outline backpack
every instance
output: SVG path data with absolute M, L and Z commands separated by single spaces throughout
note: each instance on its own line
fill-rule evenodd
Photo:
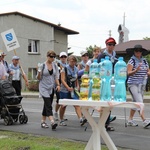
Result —
M 127 82 L 129 77 L 127 73 L 126 83 L 125 81 L 126 85 L 126 90 L 127 88 Z M 135 67 L 135 59 L 131 58 L 133 62 L 133 67 Z M 145 59 L 143 60 L 146 66 L 146 62 L 147 63 Z
M 45 63 L 44 62 L 42 67 L 41 74 L 41 80 L 43 76 L 43 72 L 45 67 Z M 55 64 L 54 63 L 55 69 L 56 70 L 57 65 Z
M 76 79 L 75 81 L 74 78 L 70 75 L 68 75 L 67 68 L 68 67 L 64 67 L 65 73 L 65 75 L 66 81 L 69 87 L 71 87 L 75 88 L 75 83 Z

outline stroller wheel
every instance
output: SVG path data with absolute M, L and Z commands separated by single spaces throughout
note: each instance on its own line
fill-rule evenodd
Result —
M 28 118 L 25 114 L 24 117 L 24 122 L 22 123 L 26 124 L 28 122 Z
M 25 116 L 21 115 L 20 114 L 19 119 L 20 124 L 23 124 L 24 122 L 24 117 Z
M 4 120 L 4 124 L 7 126 L 8 125 L 12 125 L 13 123 L 12 117 L 5 116 Z

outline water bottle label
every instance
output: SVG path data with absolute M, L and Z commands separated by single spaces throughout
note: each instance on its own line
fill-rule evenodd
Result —
M 108 70 L 107 69 L 106 76 L 110 76 L 111 74 L 112 73 Z
M 101 68 L 100 72 L 100 76 L 104 76 L 105 74 L 105 69 L 103 68 Z
M 126 72 L 126 67 L 121 68 L 118 72 L 118 75 L 121 77 L 126 77 L 127 71 Z

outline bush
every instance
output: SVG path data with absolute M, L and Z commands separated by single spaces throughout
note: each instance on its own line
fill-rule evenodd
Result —
M 39 81 L 35 80 L 29 80 L 29 86 L 28 87 L 29 91 L 39 91 Z

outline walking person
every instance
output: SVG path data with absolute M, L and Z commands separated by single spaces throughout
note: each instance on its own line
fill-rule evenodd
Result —
M 6 71 L 4 66 L 2 62 L 0 62 L 0 80 L 5 80 L 6 78 Z M 2 55 L 0 52 L 0 60 L 2 56 Z
M 54 108 L 52 106 L 54 93 L 55 82 L 56 84 L 56 90 L 59 91 L 60 91 L 59 75 L 59 71 L 57 66 L 54 62 L 56 55 L 54 51 L 51 50 L 47 52 L 47 58 L 45 62 L 41 65 L 37 66 L 39 67 L 38 69 L 37 78 L 39 81 L 39 90 L 40 94 L 42 97 L 44 101 L 43 109 L 42 114 L 41 127 L 43 128 L 47 128 L 49 127 L 47 123 L 46 122 L 46 118 L 47 116 L 50 121 L 52 130 L 55 130 L 57 126 L 57 123 L 54 122 L 53 113 L 52 109 Z
M 85 51 L 81 51 L 80 55 L 81 53 L 81 62 L 77 65 L 79 66 L 77 66 L 79 71 L 78 72 L 78 77 L 79 85 L 81 85 L 81 77 L 84 73 L 84 71 L 87 61 L 88 63 L 89 57 L 87 50 L 83 50 Z
M 0 54 L 1 52 L 0 62 L 4 65 L 6 72 L 6 76 L 9 80 L 9 76 L 10 78 L 13 74 L 13 72 L 11 71 L 9 66 L 6 60 L 4 59 L 6 55 L 5 53 L 1 51 Z
M 128 62 L 127 67 L 128 80 L 127 81 L 129 91 L 132 97 L 133 102 L 138 102 L 143 103 L 143 99 L 144 91 L 145 89 L 148 76 L 150 76 L 150 71 L 148 63 L 145 58 L 142 57 L 148 54 L 148 51 L 145 49 L 140 45 L 135 45 L 134 48 L 130 48 L 126 49 L 127 54 L 131 55 L 132 56 Z M 130 114 L 127 125 L 130 126 L 138 126 L 138 125 L 133 118 L 136 111 L 136 110 L 140 113 L 140 109 L 131 109 L 130 112 Z M 143 122 L 143 127 L 146 128 L 150 126 L 150 121 L 145 119 L 144 111 L 142 111 L 142 115 L 141 113 L 140 116 Z
M 63 68 L 66 67 L 67 63 L 67 53 L 65 52 L 61 52 L 59 55 L 59 59 L 61 60 L 58 60 L 57 64 L 59 68 L 59 74 Z M 60 107 L 59 103 L 60 95 L 59 91 L 55 90 L 56 96 L 56 100 L 55 111 L 54 115 L 55 121 L 58 121 L 59 120 L 58 116 L 58 112 Z M 61 77 L 60 75 L 59 79 L 60 85 L 61 83 Z
M 71 95 L 71 92 L 75 92 L 74 91 L 76 87 L 79 91 L 79 86 L 77 78 L 78 78 L 78 68 L 76 66 L 77 60 L 75 56 L 71 55 L 70 55 L 68 59 L 68 65 L 64 68 L 62 69 L 61 74 L 61 83 L 60 98 L 63 99 L 77 99 L 77 96 L 76 98 L 74 93 L 74 95 Z M 60 110 L 60 126 L 67 126 L 67 125 L 64 120 L 64 116 L 65 112 L 67 106 L 65 106 L 61 105 Z M 74 106 L 75 110 L 77 115 L 80 120 L 81 125 L 83 121 L 83 120 L 80 106 Z
M 12 75 L 12 85 L 14 88 L 16 92 L 16 93 L 18 96 L 21 95 L 21 88 L 22 90 L 21 82 L 21 78 L 22 76 L 25 81 L 26 86 L 28 86 L 28 80 L 26 75 L 22 70 L 21 72 L 21 68 L 19 64 L 19 59 L 21 59 L 17 56 L 13 56 L 12 58 L 12 62 L 9 66 L 11 71 L 13 72 Z
M 101 50 L 99 47 L 94 47 L 93 52 L 93 58 L 88 60 L 85 67 L 85 71 L 89 72 L 90 67 L 94 59 L 98 59 L 99 54 L 100 56 Z
M 100 54 L 98 58 L 98 63 L 101 62 L 102 57 L 103 58 L 105 58 L 105 56 L 109 56 L 109 59 L 112 63 L 113 68 L 112 69 L 112 75 L 114 72 L 114 67 L 116 63 L 118 60 L 117 55 L 116 57 L 116 53 L 114 49 L 115 49 L 116 42 L 114 38 L 110 37 L 107 39 L 106 38 L 105 45 L 106 43 L 106 48 L 103 53 Z M 116 118 L 116 116 L 111 116 L 111 112 L 110 110 L 110 115 L 109 115 L 107 120 L 105 124 L 105 126 L 107 131 L 114 131 L 114 128 L 110 126 L 109 127 L 110 122 L 114 121 Z

